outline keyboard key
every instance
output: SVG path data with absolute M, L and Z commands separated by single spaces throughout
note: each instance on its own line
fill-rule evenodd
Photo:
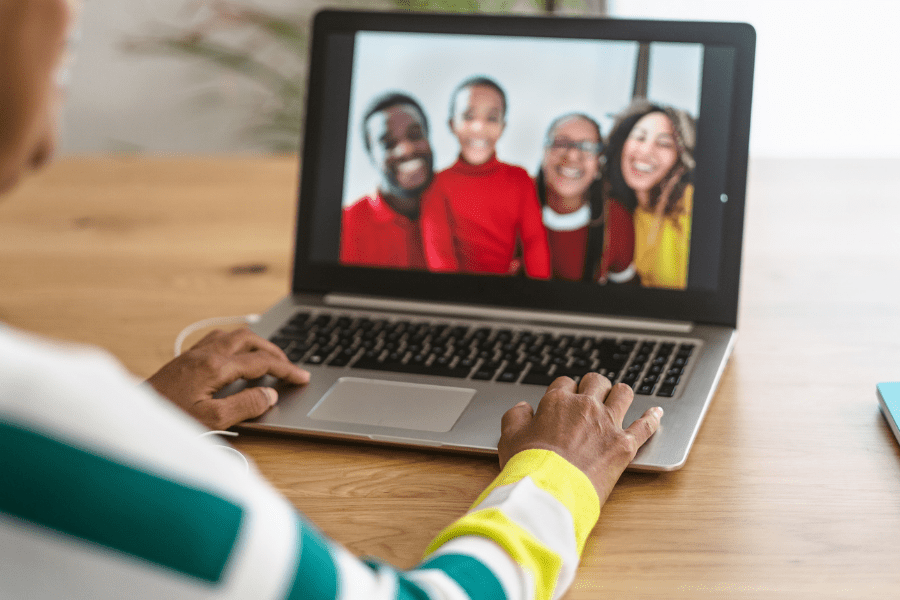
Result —
M 658 393 L 657 391 L 657 396 L 664 397 L 673 397 L 677 386 L 669 384 L 664 384 L 660 386 Z
M 479 380 L 490 380 L 493 378 L 495 371 L 491 369 L 481 369 L 481 368 L 472 373 L 472 379 Z
M 329 366 L 340 367 L 346 366 L 349 362 L 352 357 L 348 357 L 343 355 L 338 355 L 331 359 L 328 363 Z
M 592 335 L 585 332 L 574 333 L 538 331 L 510 328 L 473 327 L 413 319 L 394 320 L 355 316 L 347 313 L 299 312 L 271 338 L 294 362 L 305 361 L 309 364 L 423 374 L 545 386 L 563 374 L 578 381 L 586 372 L 597 371 L 614 382 L 622 375 L 622 382 L 636 388 L 637 393 L 667 395 L 674 392 L 695 349 L 695 344 Z
M 301 360 L 308 350 L 304 348 L 295 348 L 286 352 L 288 359 L 292 362 L 297 362 Z
M 536 372 L 528 372 L 522 379 L 521 383 L 525 384 L 547 386 L 555 380 L 557 376 L 550 375 L 546 373 Z
M 628 385 L 633 388 L 634 388 L 639 378 L 639 375 L 635 373 L 636 374 L 628 374 L 623 377 L 621 383 Z
M 652 395 L 656 383 L 642 383 L 635 391 L 637 394 L 646 395 Z
M 520 373 L 519 371 L 509 371 L 503 370 L 497 378 L 497 382 L 503 382 L 510 383 L 515 382 L 518 380 Z

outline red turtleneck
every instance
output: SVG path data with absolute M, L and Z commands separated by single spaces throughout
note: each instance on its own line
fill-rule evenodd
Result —
M 418 223 L 396 212 L 388 206 L 380 193 L 364 197 L 354 204 L 343 209 L 340 254 L 340 261 L 345 264 L 386 267 L 424 269 L 425 263 Z
M 523 168 L 497 161 L 496 156 L 483 165 L 471 165 L 460 159 L 449 168 L 437 174 L 422 200 L 420 222 L 427 266 L 434 271 L 451 272 L 457 271 L 505 274 L 510 272 L 517 241 L 521 240 L 526 273 L 533 278 L 549 278 L 551 273 L 549 246 L 533 181 Z

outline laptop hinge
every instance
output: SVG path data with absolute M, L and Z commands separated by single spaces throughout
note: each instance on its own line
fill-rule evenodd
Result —
M 694 325 L 689 322 L 591 315 L 579 313 L 564 313 L 506 308 L 494 308 L 472 305 L 450 304 L 357 296 L 340 294 L 326 294 L 323 299 L 325 304 L 350 308 L 422 313 L 440 315 L 446 318 L 473 317 L 512 321 L 553 324 L 561 326 L 590 326 L 620 329 L 631 329 L 680 333 L 689 333 Z

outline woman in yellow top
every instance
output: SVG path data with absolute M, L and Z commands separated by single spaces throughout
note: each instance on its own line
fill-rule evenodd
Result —
M 608 147 L 607 171 L 608 191 L 611 197 L 633 211 L 635 231 L 635 267 L 643 286 L 679 289 L 686 288 L 693 194 L 692 177 L 694 166 L 693 152 L 695 140 L 695 122 L 685 111 L 644 101 L 634 103 L 619 116 L 611 132 Z

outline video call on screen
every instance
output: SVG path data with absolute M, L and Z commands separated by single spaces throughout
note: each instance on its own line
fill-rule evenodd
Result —
M 512 244 L 508 271 L 493 263 L 484 267 L 463 257 L 448 271 L 431 257 L 427 238 L 423 240 L 425 261 L 411 264 L 352 260 L 340 263 L 374 267 L 532 276 L 525 263 L 530 254 L 520 235 L 494 234 L 492 226 L 479 227 L 476 210 L 466 206 L 470 187 L 464 174 L 454 178 L 444 173 L 465 159 L 466 130 L 454 126 L 451 103 L 457 104 L 455 114 L 491 105 L 458 106 L 471 98 L 457 90 L 462 82 L 480 76 L 498 84 L 505 96 L 502 133 L 481 144 L 493 144 L 494 160 L 524 170 L 532 180 L 553 168 L 574 180 L 581 174 L 575 167 L 553 163 L 551 155 L 569 154 L 575 164 L 594 148 L 553 132 L 550 125 L 562 116 L 576 113 L 590 118 L 599 128 L 601 149 L 598 154 L 597 186 L 604 196 L 600 206 L 612 199 L 626 211 L 616 210 L 616 224 L 631 220 L 633 241 L 616 240 L 620 230 L 605 229 L 597 256 L 578 257 L 569 263 L 585 261 L 585 283 L 615 285 L 614 278 L 598 277 L 603 252 L 633 244 L 631 270 L 640 267 L 637 282 L 644 287 L 715 289 L 721 233 L 721 207 L 713 202 L 724 179 L 726 156 L 716 157 L 710 141 L 727 134 L 727 126 L 710 132 L 710 123 L 727 124 L 727 101 L 720 109 L 701 108 L 705 94 L 728 95 L 730 78 L 729 50 L 682 43 L 427 34 L 364 31 L 333 41 L 346 52 L 332 52 L 332 61 L 346 62 L 347 48 L 353 48 L 349 71 L 349 100 L 343 110 L 346 121 L 346 139 L 342 146 L 343 181 L 328 184 L 330 199 L 338 195 L 342 212 L 384 189 L 384 148 L 370 138 L 367 149 L 363 119 L 375 99 L 395 92 L 413 97 L 424 114 L 433 181 L 440 183 L 441 209 L 452 214 L 441 223 L 449 226 L 452 243 L 507 252 Z M 618 146 L 619 172 L 631 171 L 637 179 L 631 199 L 619 199 L 608 181 L 612 128 L 642 102 L 668 110 L 669 130 L 679 163 L 673 166 L 649 152 L 639 157 L 627 140 L 648 143 L 646 137 L 666 130 L 666 125 L 644 125 Z M 567 221 L 549 219 L 539 199 L 537 209 L 549 239 L 551 271 L 538 273 L 537 278 L 582 280 L 554 268 L 566 262 L 561 252 L 582 251 L 578 235 L 569 233 Z M 662 169 L 655 194 L 674 206 L 668 218 L 652 220 L 646 205 L 635 205 L 643 180 L 652 180 L 654 169 Z M 328 248 L 333 262 L 335 242 L 314 243 L 312 258 L 325 258 L 318 249 Z M 353 241 L 338 224 L 340 254 Z M 525 203 L 497 192 L 490 201 Z M 487 220 L 506 217 L 503 210 L 485 210 Z M 590 223 L 596 226 L 599 215 L 595 199 Z M 674 189 L 681 195 L 679 203 L 664 194 Z M 453 231 L 455 223 L 471 224 L 467 231 Z M 436 211 L 423 211 L 423 227 Z M 601 210 L 606 224 L 614 223 L 607 210 Z M 495 236 L 499 239 L 471 240 L 475 235 Z M 356 237 L 365 236 L 364 227 L 353 231 Z M 545 196 L 552 182 L 544 176 Z M 421 194 L 427 200 L 436 193 L 427 190 Z M 337 158 L 337 144 L 332 140 L 333 157 Z M 626 187 L 632 185 L 630 177 L 623 175 Z M 665 176 L 683 183 L 676 187 Z M 664 212 L 657 200 L 656 213 Z

